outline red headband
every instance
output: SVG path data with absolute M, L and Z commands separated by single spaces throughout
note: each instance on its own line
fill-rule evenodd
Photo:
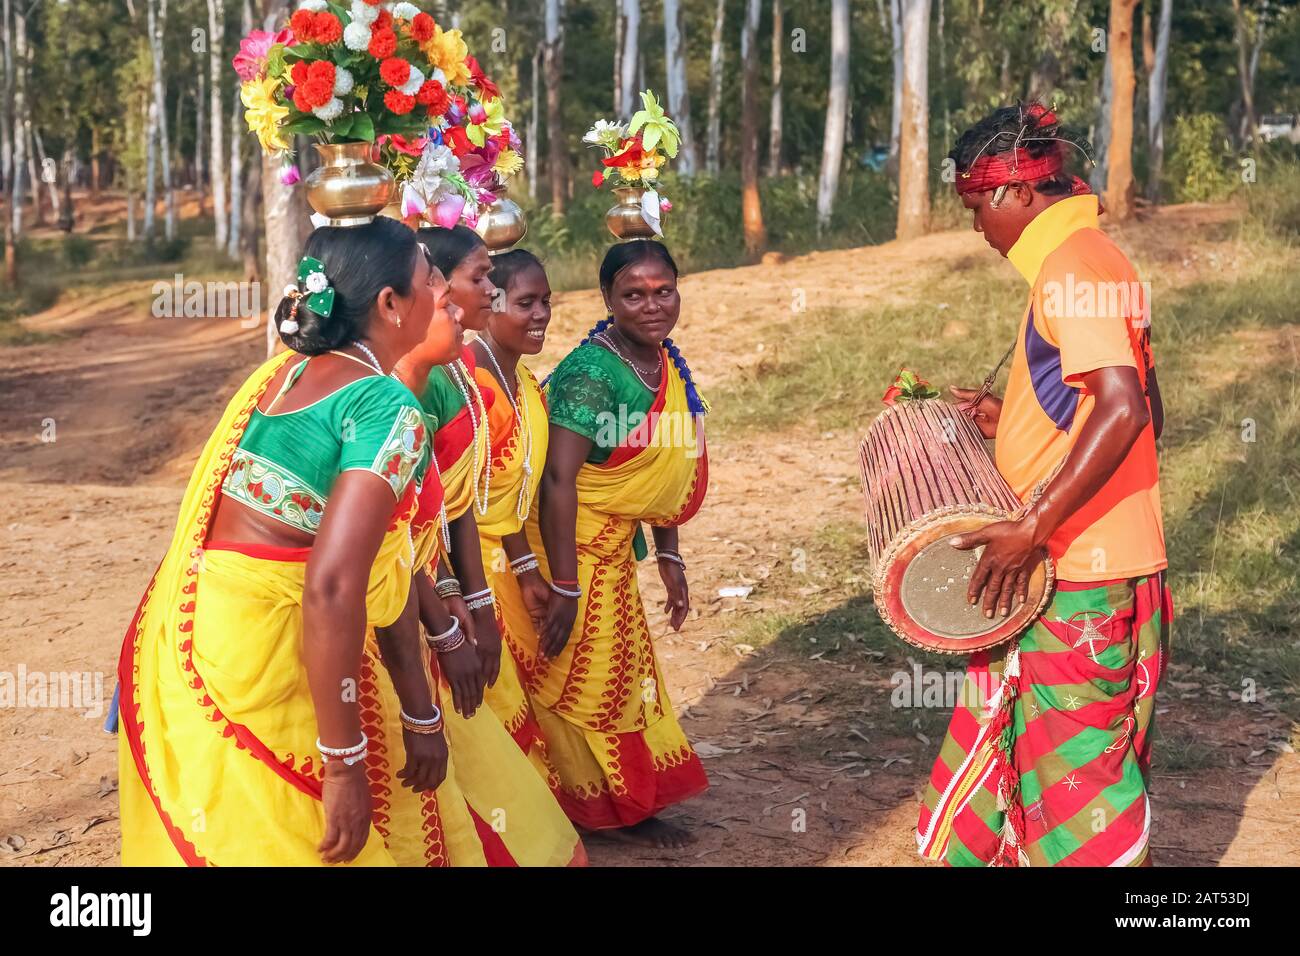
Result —
M 1062 170 L 1063 160 L 1058 150 L 1036 159 L 1031 158 L 1025 149 L 1017 147 L 1011 153 L 1013 159 L 1011 163 L 997 156 L 985 155 L 976 160 L 967 171 L 960 173 L 955 183 L 958 195 L 993 190 L 1013 180 L 1028 183 L 1040 181 L 1057 175 Z

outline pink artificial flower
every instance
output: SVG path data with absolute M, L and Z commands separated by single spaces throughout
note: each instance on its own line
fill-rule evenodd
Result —
M 665 197 L 660 199 L 660 208 L 662 212 L 671 211 L 673 207 L 671 201 Z
M 474 103 L 467 114 L 471 124 L 476 125 L 480 125 L 486 122 L 487 118 L 487 112 L 481 103 Z
M 280 181 L 282 185 L 291 186 L 299 182 L 301 177 L 297 164 L 288 163 L 282 166 L 280 173 Z
M 288 47 L 295 44 L 291 31 L 286 29 L 274 34 L 259 30 L 251 31 L 249 35 L 241 40 L 239 53 L 234 57 L 232 62 L 241 82 L 248 82 L 257 78 L 265 67 L 271 47 L 278 43 Z
M 465 199 L 459 195 L 452 195 L 442 200 L 433 210 L 433 220 L 435 225 L 450 229 L 457 224 L 465 207 Z

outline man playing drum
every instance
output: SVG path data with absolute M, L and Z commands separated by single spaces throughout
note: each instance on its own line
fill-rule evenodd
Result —
M 990 617 L 1022 601 L 1035 555 L 1045 548 L 1056 565 L 1057 591 L 1040 618 L 1014 641 L 972 656 L 963 690 L 925 794 L 917 833 L 921 855 L 955 865 L 1149 865 L 1150 806 L 1147 791 L 1154 695 L 1165 665 L 1172 610 L 1168 593 L 1155 442 L 1162 430 L 1163 412 L 1151 356 L 1148 303 L 1133 266 L 1098 226 L 1099 204 L 1084 183 L 1062 173 L 1066 150 L 1074 146 L 1051 112 L 1038 105 L 1000 108 L 963 134 L 949 157 L 956 163 L 956 188 L 979 233 L 1024 276 L 1031 289 L 1018 331 L 1005 399 L 952 389 L 986 437 L 996 438 L 996 466 L 1028 507 L 1023 515 L 953 539 L 959 549 L 983 548 L 967 597 Z

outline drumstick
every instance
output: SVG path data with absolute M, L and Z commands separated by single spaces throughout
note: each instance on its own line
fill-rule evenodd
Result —
M 985 378 L 980 388 L 973 399 L 967 404 L 963 404 L 962 409 L 968 416 L 974 419 L 976 409 L 983 399 L 989 395 L 999 373 L 1002 367 L 1015 349 L 1014 341 L 994 368 Z

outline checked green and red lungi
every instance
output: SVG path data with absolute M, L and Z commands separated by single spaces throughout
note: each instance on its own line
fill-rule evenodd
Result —
M 1021 865 L 1121 866 L 1142 864 L 1148 852 L 1150 809 L 1147 793 L 1154 697 L 1167 660 L 1172 607 L 1163 571 L 1151 576 L 1109 582 L 1059 583 L 1053 599 L 1038 621 L 1014 642 L 972 656 L 962 690 L 923 801 L 917 835 L 920 855 L 956 866 Z

